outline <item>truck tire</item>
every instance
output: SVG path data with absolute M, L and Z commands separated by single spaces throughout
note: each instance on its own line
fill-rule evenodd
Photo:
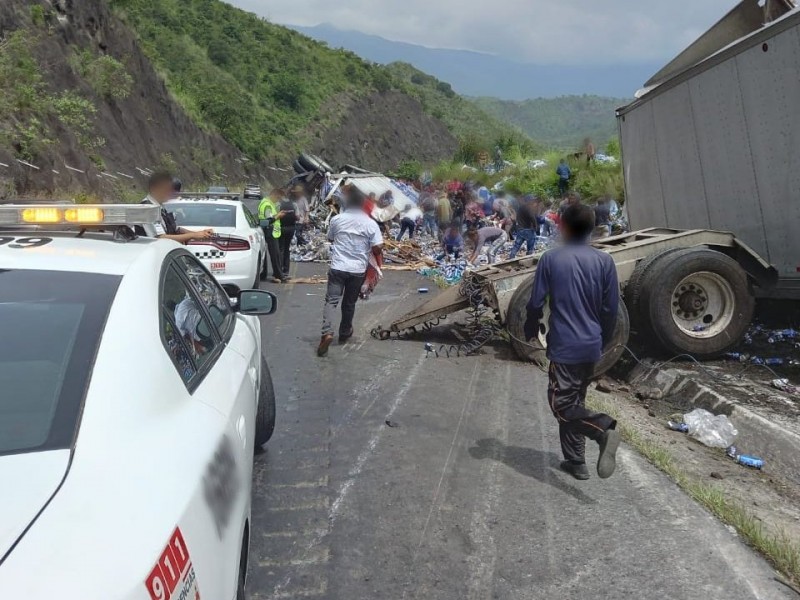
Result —
M 639 262 L 625 287 L 624 292 L 625 303 L 628 309 L 632 328 L 635 332 L 641 335 L 646 335 L 650 333 L 649 328 L 649 318 L 642 314 L 641 307 L 642 283 L 645 275 L 651 271 L 653 264 L 662 258 L 680 252 L 684 252 L 691 249 L 681 248 L 672 248 L 657 252 L 646 257 Z
M 755 301 L 745 272 L 735 260 L 720 252 L 706 248 L 692 248 L 684 251 L 663 255 L 653 263 L 641 281 L 640 310 L 655 338 L 666 351 L 675 354 L 689 354 L 698 359 L 707 359 L 716 357 L 737 345 L 746 333 L 754 314 Z
M 257 450 L 269 441 L 273 434 L 276 420 L 276 405 L 274 388 L 269 368 L 266 361 L 262 355 L 261 362 L 261 380 L 259 389 L 258 406 L 256 416 L 255 438 L 254 442 Z
M 524 325 L 527 318 L 527 304 L 531 295 L 533 284 L 533 276 L 517 288 L 510 302 L 506 320 L 508 330 L 511 335 L 511 343 L 516 353 L 521 359 L 529 361 L 543 367 L 547 365 L 546 350 L 546 338 L 548 330 L 550 312 L 549 306 L 545 306 L 544 313 L 539 326 L 538 340 L 532 344 L 525 341 Z M 617 322 L 612 339 L 606 346 L 600 359 L 596 365 L 593 376 L 598 377 L 612 368 L 623 354 L 630 335 L 630 321 L 627 309 L 624 302 L 620 298 Z
M 304 175 L 309 171 L 297 160 L 295 160 L 292 166 L 296 174 Z

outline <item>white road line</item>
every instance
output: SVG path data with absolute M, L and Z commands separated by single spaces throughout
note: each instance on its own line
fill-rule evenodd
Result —
M 474 398 L 474 389 L 479 369 L 480 363 L 476 361 L 470 379 L 461 413 L 455 429 L 449 450 L 444 464 L 442 468 L 441 474 L 433 496 L 428 514 L 421 533 L 419 542 L 412 556 L 411 565 L 409 573 L 414 573 L 420 549 L 422 548 L 432 516 L 438 505 L 441 488 L 448 469 L 457 442 L 459 437 L 464 419 L 468 409 L 471 405 Z M 403 599 L 406 597 L 408 590 L 408 585 L 404 586 Z
M 364 449 L 359 455 L 354 465 L 348 473 L 348 477 L 339 489 L 335 499 L 331 505 L 328 516 L 329 528 L 332 528 L 350 491 L 363 470 L 365 465 L 372 456 L 384 432 L 388 427 L 382 422 L 376 430 Z M 403 401 L 414 382 L 425 359 L 424 355 L 420 355 L 418 361 L 409 371 L 405 381 L 399 390 L 386 415 L 386 420 L 390 420 Z M 283 591 L 291 581 L 291 575 L 289 575 L 274 588 L 270 598 L 292 597 Z M 315 536 L 306 546 L 304 554 L 308 553 L 321 543 L 327 533 L 323 535 Z

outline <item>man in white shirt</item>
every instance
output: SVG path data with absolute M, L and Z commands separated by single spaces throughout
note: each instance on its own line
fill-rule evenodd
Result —
M 345 343 L 353 334 L 353 319 L 357 302 L 368 266 L 370 253 L 378 256 L 382 253 L 383 237 L 379 227 L 363 210 L 363 199 L 357 191 L 351 190 L 346 201 L 346 210 L 332 219 L 328 231 L 328 239 L 332 242 L 331 259 L 323 317 L 322 336 L 317 352 L 320 357 L 326 356 L 333 339 L 333 314 L 341 301 L 342 318 L 339 329 L 339 343 Z

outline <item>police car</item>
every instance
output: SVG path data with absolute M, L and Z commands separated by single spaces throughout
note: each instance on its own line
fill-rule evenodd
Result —
M 266 241 L 257 219 L 241 201 L 222 197 L 211 197 L 206 194 L 185 194 L 181 198 L 165 203 L 164 208 L 174 215 L 178 227 L 189 230 L 213 229 L 216 236 L 207 240 L 196 240 L 188 243 L 187 247 L 211 272 L 224 287 L 234 293 L 240 289 L 259 288 L 261 268 L 267 257 Z
M 162 600 L 243 599 L 250 533 L 251 481 L 254 450 L 269 440 L 275 424 L 275 400 L 270 374 L 262 354 L 259 316 L 275 312 L 276 297 L 265 291 L 241 291 L 235 307 L 201 261 L 174 241 L 136 238 L 128 225 L 152 223 L 159 218 L 159 207 L 135 206 L 30 205 L 0 207 L 0 565 L 0 599 Z

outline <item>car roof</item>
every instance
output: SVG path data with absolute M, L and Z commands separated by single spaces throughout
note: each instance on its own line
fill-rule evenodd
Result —
M 20 244 L 12 242 L 0 245 L 0 269 L 13 269 L 48 270 L 116 275 L 124 275 L 131 265 L 144 255 L 160 250 L 165 254 L 179 245 L 172 241 L 140 237 L 128 242 L 116 242 L 110 233 L 86 232 L 80 239 L 75 231 L 54 232 L 38 231 L 22 231 L 2 231 L 0 235 L 18 238 L 27 238 L 49 240 L 45 244 L 23 248 L 19 248 Z
M 164 205 L 194 203 L 199 203 L 218 204 L 230 206 L 242 206 L 241 201 L 219 198 L 193 198 L 176 198 L 165 203 Z

